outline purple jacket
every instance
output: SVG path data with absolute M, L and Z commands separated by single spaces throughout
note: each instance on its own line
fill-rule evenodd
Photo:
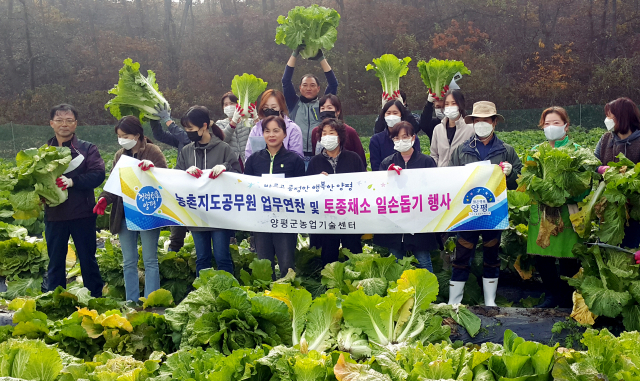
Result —
M 65 221 L 86 218 L 94 216 L 93 211 L 95 204 L 94 188 L 100 186 L 105 178 L 105 164 L 99 153 L 98 148 L 92 143 L 81 140 L 74 134 L 73 138 L 69 141 L 63 143 L 62 146 L 70 148 L 73 160 L 79 155 L 83 155 L 84 159 L 77 168 L 63 175 L 73 181 L 73 186 L 68 189 L 68 199 L 63 203 L 55 207 L 51 207 L 45 206 L 45 221 Z M 47 145 L 56 146 L 60 145 L 55 137 L 47 141 Z
M 304 158 L 302 142 L 302 133 L 300 127 L 291 120 L 288 116 L 283 116 L 286 124 L 287 134 L 283 142 L 284 147 L 288 150 L 296 153 L 300 156 Z M 245 162 L 252 153 L 251 141 L 251 137 L 263 137 L 262 128 L 262 121 L 260 119 L 252 129 L 249 135 L 245 150 Z

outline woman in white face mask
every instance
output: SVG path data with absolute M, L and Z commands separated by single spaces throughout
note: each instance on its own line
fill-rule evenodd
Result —
M 395 125 L 403 121 L 409 122 L 413 127 L 415 132 L 418 128 L 415 119 L 412 115 L 399 100 L 395 99 L 387 102 L 383 107 L 376 123 L 378 124 L 382 122 L 386 124 L 386 128 L 372 137 L 369 145 L 371 169 L 374 171 L 380 170 L 380 165 L 383 160 L 394 153 L 394 144 L 390 136 L 391 132 Z M 420 152 L 420 143 L 419 139 L 415 139 L 413 148 Z
M 494 132 L 497 122 L 504 119 L 496 110 L 495 104 L 487 101 L 474 103 L 472 115 L 466 116 L 466 122 L 472 125 L 475 133 L 473 137 L 457 147 L 452 153 L 449 166 L 462 166 L 483 161 L 488 161 L 492 164 L 499 165 L 506 178 L 507 189 L 513 190 L 517 188 L 516 180 L 522 168 L 521 162 L 514 148 L 498 139 Z M 477 243 L 482 235 L 483 247 L 483 283 L 484 301 L 486 306 L 496 306 L 495 302 L 500 268 L 500 261 L 498 257 L 501 235 L 501 230 L 480 230 L 478 231 L 462 231 L 457 234 L 456 245 L 456 256 L 452 264 L 452 276 L 450 284 L 450 291 L 449 304 L 457 304 L 462 301 L 464 286 L 470 274 L 470 260 L 475 256 Z
M 325 118 L 317 128 L 318 137 L 323 147 L 322 151 L 311 159 L 306 172 L 307 176 L 320 174 L 328 176 L 332 174 L 344 173 L 365 172 L 366 169 L 359 155 L 354 152 L 344 149 L 345 144 L 348 137 L 345 125 L 341 120 L 334 118 Z M 321 257 L 323 265 L 338 261 L 340 244 L 354 253 L 362 253 L 360 234 L 310 234 L 311 245 L 322 249 Z
M 540 216 L 544 214 L 548 216 L 557 213 L 557 209 L 553 210 L 543 204 L 532 205 L 530 208 L 529 231 L 527 242 L 527 254 L 536 255 L 536 269 L 540 275 L 545 291 L 545 301 L 536 307 L 540 308 L 571 307 L 573 289 L 566 282 L 561 280 L 560 276 L 573 277 L 581 267 L 572 254 L 572 247 L 581 240 L 571 227 L 570 210 L 578 211 L 578 206 L 570 208 L 568 204 L 576 204 L 584 199 L 588 192 L 572 200 L 566 205 L 560 206 L 559 211 L 565 227 L 562 232 L 551 238 L 549 246 L 543 248 L 537 244 L 540 227 Z M 568 133 L 570 124 L 569 116 L 564 108 L 555 106 L 544 109 L 538 125 L 543 129 L 547 142 L 537 145 L 532 148 L 527 160 L 533 160 L 532 156 L 541 145 L 548 144 L 553 148 L 570 147 L 577 149 L 581 148 L 569 139 Z M 560 265 L 555 265 L 557 260 Z
M 128 229 L 124 217 L 124 209 L 122 197 L 103 191 L 98 197 L 98 201 L 94 209 L 95 214 L 103 215 L 108 205 L 113 204 L 110 215 L 110 230 L 112 234 L 118 234 L 123 255 L 123 266 L 126 295 L 128 301 L 138 302 L 140 296 L 138 270 L 138 237 L 140 237 L 145 271 L 145 281 L 144 296 L 148 297 L 150 293 L 160 288 L 159 268 L 157 254 L 157 248 L 160 232 L 160 228 L 137 232 Z M 134 116 L 128 116 L 121 119 L 115 127 L 115 131 L 118 137 L 118 141 L 122 148 L 116 152 L 113 164 L 113 168 L 123 154 L 141 160 L 139 166 L 144 172 L 154 167 L 167 168 L 166 160 L 160 148 L 152 143 L 150 139 L 146 138 L 141 124 L 138 118 Z
M 606 163 L 618 161 L 617 156 L 622 153 L 628 159 L 636 164 L 640 162 L 640 112 L 636 104 L 630 98 L 619 98 L 606 104 L 604 109 L 606 116 L 604 123 L 608 131 L 602 135 L 595 149 L 595 155 L 603 164 L 597 171 L 603 175 L 609 168 Z M 634 248 L 640 246 L 640 222 L 632 218 L 628 222 L 629 226 L 625 227 L 625 235 L 621 245 L 623 247 L 630 247 Z
M 444 101 L 443 117 L 442 122 L 435 127 L 431 141 L 431 155 L 439 167 L 448 166 L 451 153 L 457 147 L 473 136 L 474 132 L 472 126 L 465 122 L 465 100 L 461 90 L 452 90 L 445 94 Z
M 241 160 L 242 165 L 245 161 L 245 149 L 251 129 L 255 123 L 252 123 L 257 117 L 254 104 L 250 105 L 250 110 L 242 110 L 238 105 L 238 98 L 231 92 L 224 94 L 221 100 L 221 105 L 226 118 L 216 121 L 215 124 L 221 128 L 225 137 L 224 141 L 231 146 L 233 152 L 237 154 Z
M 396 171 L 388 176 L 408 176 L 405 170 L 424 168 L 436 168 L 436 163 L 432 158 L 414 149 L 414 142 L 417 138 L 412 125 L 407 122 L 399 122 L 391 132 L 391 137 L 394 143 L 395 152 L 383 160 L 380 166 L 380 170 Z M 401 259 L 406 255 L 413 255 L 418 261 L 417 267 L 426 269 L 433 273 L 430 251 L 438 249 L 437 235 L 433 233 L 421 233 L 417 234 L 374 234 L 374 243 L 387 248 L 397 259 Z

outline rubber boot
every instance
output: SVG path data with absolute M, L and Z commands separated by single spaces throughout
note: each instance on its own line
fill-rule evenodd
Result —
M 466 282 L 462 281 L 450 281 L 449 298 L 449 305 L 457 304 L 461 303 L 463 298 L 464 288 Z
M 497 291 L 498 282 L 498 278 L 483 278 L 483 289 L 485 306 L 489 306 L 493 307 L 497 306 L 495 302 Z

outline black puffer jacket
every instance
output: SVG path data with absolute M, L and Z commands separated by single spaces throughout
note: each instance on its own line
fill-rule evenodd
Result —
M 416 234 L 375 234 L 373 239 L 374 243 L 383 247 L 401 249 L 404 242 L 404 249 L 408 251 L 430 251 L 438 248 L 437 234 L 433 233 L 418 233 Z M 396 152 L 383 160 L 380 168 L 388 168 L 392 163 L 404 169 L 399 176 L 409 176 L 403 171 L 407 170 L 423 168 L 437 168 L 434 158 L 415 150 L 406 164 L 400 152 Z

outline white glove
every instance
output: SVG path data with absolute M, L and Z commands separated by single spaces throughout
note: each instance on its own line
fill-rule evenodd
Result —
M 195 166 L 190 166 L 186 171 L 187 173 L 196 178 L 200 178 L 203 172 L 198 168 Z
M 237 125 L 241 118 L 245 116 L 243 108 L 238 104 L 236 104 L 236 108 L 231 120 L 231 122 L 234 124 L 232 125 Z
M 216 179 L 219 175 L 226 171 L 226 167 L 223 165 L 219 165 L 221 164 L 214 166 L 211 173 L 209 177 L 212 179 Z
M 511 174 L 512 170 L 512 166 L 510 163 L 506 162 L 501 162 L 500 165 L 502 169 L 505 176 L 509 176 Z
M 154 163 L 149 160 L 142 160 L 139 164 L 138 166 L 143 170 L 141 171 L 147 171 L 153 167 L 154 167 Z
M 428 97 L 428 102 L 433 104 L 436 100 L 433 96 L 429 90 Z
M 65 190 L 73 186 L 73 181 L 69 178 L 63 175 L 60 176 L 60 177 L 56 179 L 56 185 L 63 190 Z

